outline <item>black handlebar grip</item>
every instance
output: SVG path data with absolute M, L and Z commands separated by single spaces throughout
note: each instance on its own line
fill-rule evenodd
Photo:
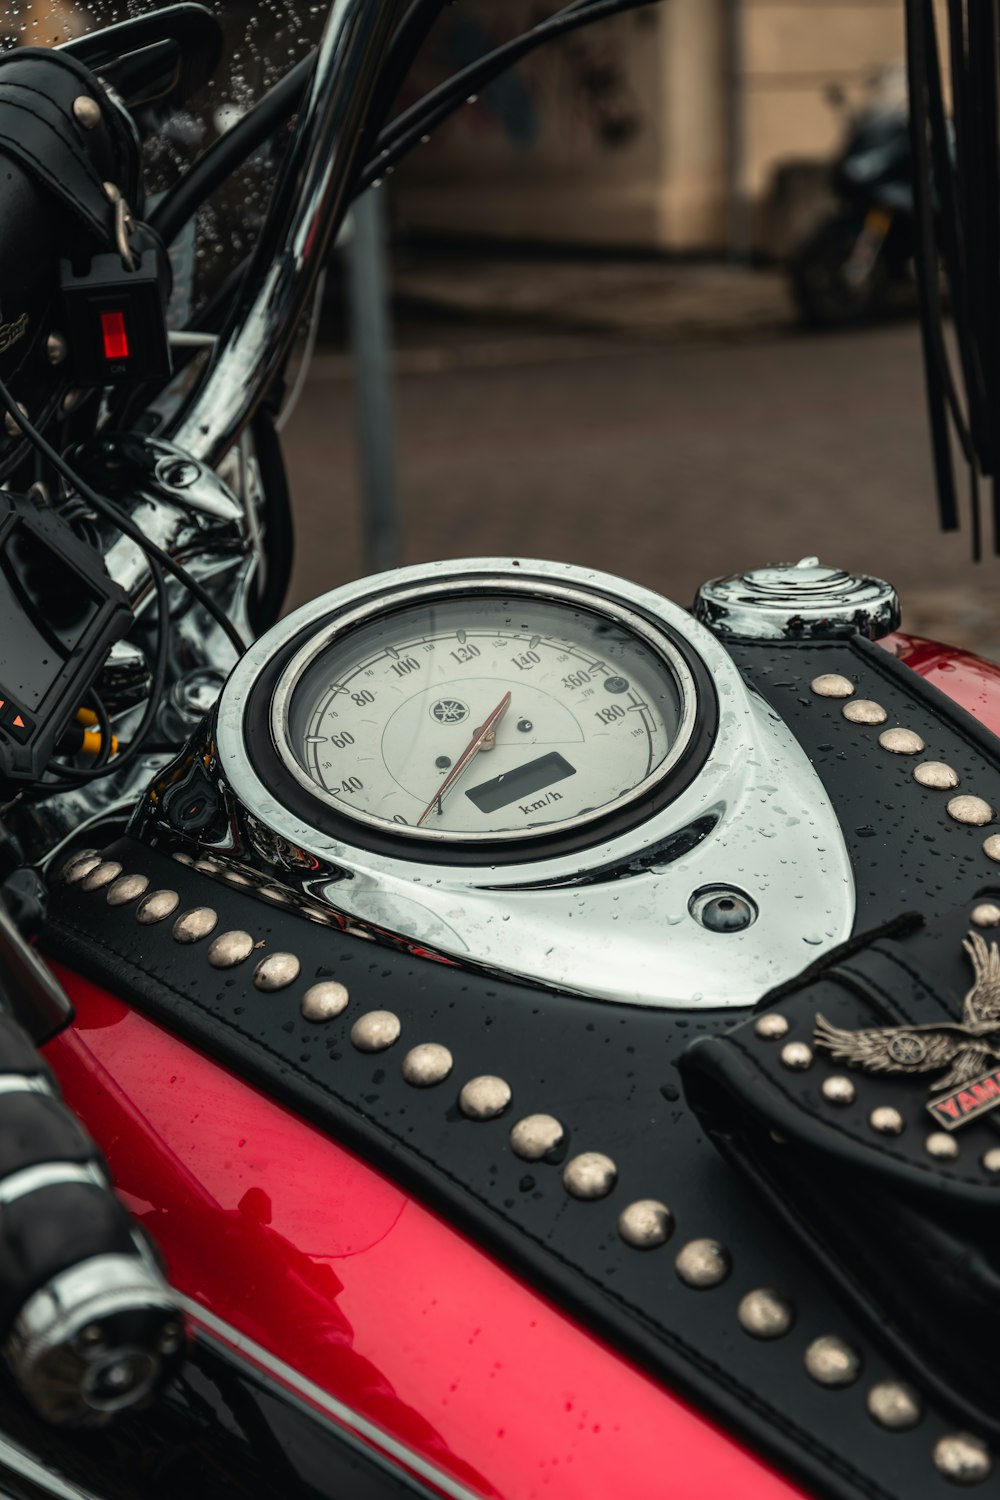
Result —
M 19 1386 L 41 1415 L 60 1424 L 101 1425 L 117 1412 L 146 1399 L 172 1377 L 184 1355 L 183 1315 L 144 1238 L 114 1194 L 100 1153 L 62 1101 L 53 1076 L 21 1027 L 8 1015 L 0 1014 L 0 1346 Z

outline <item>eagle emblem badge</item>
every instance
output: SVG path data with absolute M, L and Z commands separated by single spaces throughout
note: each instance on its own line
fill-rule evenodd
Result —
M 1000 1104 L 1000 951 L 996 943 L 988 945 L 980 934 L 971 932 L 962 945 L 973 966 L 975 981 L 964 997 L 961 1022 L 851 1030 L 834 1027 L 818 1014 L 814 1034 L 815 1047 L 827 1050 L 835 1061 L 873 1073 L 945 1073 L 930 1085 L 936 1095 L 925 1105 L 938 1124 L 951 1131 Z

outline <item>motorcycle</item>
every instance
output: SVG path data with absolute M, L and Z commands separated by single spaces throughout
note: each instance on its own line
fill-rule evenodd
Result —
M 905 277 L 913 258 L 915 234 L 912 157 L 905 80 L 898 70 L 884 70 L 872 85 L 861 108 L 848 116 L 847 139 L 831 169 L 830 182 L 838 204 L 815 226 L 790 257 L 788 268 L 792 293 L 802 321 L 813 327 L 842 327 L 872 320 L 885 313 L 892 285 Z M 835 91 L 832 102 L 842 104 L 842 96 Z
M 0 1285 L 5 1289 L 0 1487 L 12 1495 L 536 1496 L 912 1497 L 988 1481 L 998 1419 L 990 1401 L 995 1135 L 1000 836 L 1000 667 L 903 633 L 891 586 L 806 559 L 704 584 L 691 611 L 609 574 L 521 557 L 400 568 L 341 587 L 279 620 L 291 541 L 274 401 L 296 331 L 351 199 L 493 73 L 546 38 L 626 8 L 626 0 L 578 0 L 388 121 L 407 63 L 440 5 L 334 0 L 318 49 L 227 131 L 143 219 L 136 138 L 203 77 L 219 41 L 210 12 L 177 5 L 47 52 L 0 61 L 0 145 L 35 258 L 13 253 L 0 389 L 6 419 L 0 528 L 3 1013 L 0 1017 Z M 168 250 L 205 196 L 295 113 L 298 117 L 256 248 L 192 326 L 167 339 Z

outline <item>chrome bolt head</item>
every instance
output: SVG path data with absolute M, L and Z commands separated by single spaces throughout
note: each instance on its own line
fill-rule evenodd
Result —
M 617 1180 L 617 1167 L 611 1158 L 599 1152 L 584 1152 L 570 1159 L 563 1168 L 562 1175 L 563 1184 L 570 1195 L 580 1200 L 593 1201 L 607 1196 L 612 1190 Z
M 431 1087 L 441 1083 L 447 1078 L 453 1068 L 453 1056 L 448 1048 L 438 1043 L 423 1043 L 414 1047 L 405 1056 L 402 1063 L 402 1074 L 405 1081 L 415 1087 L 422 1088 Z
M 83 877 L 82 886 L 83 891 L 91 892 L 111 885 L 122 873 L 122 865 L 115 861 L 101 861 Z
M 207 955 L 210 965 L 217 968 L 229 968 L 234 967 L 245 961 L 253 953 L 255 944 L 251 934 L 242 930 L 233 930 L 225 932 L 214 938 L 208 950 Z
M 258 964 L 253 975 L 253 985 L 259 990 L 265 992 L 274 992 L 287 987 L 298 978 L 301 968 L 300 959 L 294 954 L 283 952 L 275 952 L 262 959 Z
M 956 1160 L 959 1154 L 959 1144 L 954 1136 L 944 1131 L 936 1131 L 927 1136 L 924 1143 L 926 1152 L 933 1158 L 939 1160 Z
M 164 889 L 152 892 L 142 899 L 136 912 L 136 919 L 140 924 L 149 925 L 168 919 L 177 909 L 180 903 L 179 893 Z
M 936 1444 L 933 1451 L 933 1460 L 938 1472 L 954 1483 L 964 1485 L 978 1484 L 988 1478 L 992 1470 L 992 1460 L 988 1449 L 982 1441 L 970 1434 L 963 1432 L 944 1436 Z
M 829 673 L 820 675 L 813 679 L 810 685 L 812 692 L 821 697 L 840 699 L 849 698 L 855 694 L 855 686 L 848 678 L 840 674 Z
M 114 881 L 108 888 L 106 898 L 108 905 L 114 907 L 124 906 L 130 904 L 144 894 L 148 888 L 150 882 L 147 876 L 139 874 L 125 875 Z
M 809 1376 L 818 1384 L 831 1389 L 850 1386 L 859 1378 L 862 1366 L 860 1355 L 842 1339 L 833 1335 L 826 1335 L 811 1341 L 805 1353 L 805 1367 Z
M 830 1075 L 822 1081 L 821 1092 L 823 1097 L 828 1103 L 843 1107 L 852 1104 L 856 1096 L 856 1088 L 854 1082 L 848 1077 L 844 1075 Z
M 1000 1172 L 1000 1147 L 995 1147 L 986 1151 L 981 1158 L 981 1166 L 988 1172 L 992 1174 Z
M 527 1161 L 541 1161 L 556 1153 L 565 1142 L 565 1131 L 559 1120 L 548 1114 L 538 1113 L 521 1118 L 513 1127 L 509 1139 L 511 1148 L 516 1155 Z
M 64 334 L 53 330 L 48 336 L 46 343 L 46 354 L 49 362 L 53 367 L 58 366 L 65 362 L 69 352 L 68 342 Z
M 813 1060 L 813 1051 L 807 1044 L 800 1042 L 789 1042 L 781 1049 L 780 1058 L 783 1067 L 793 1071 L 805 1071 L 811 1067 Z
M 777 1012 L 765 1012 L 755 1021 L 754 1032 L 757 1037 L 764 1040 L 777 1040 L 783 1038 L 789 1030 L 789 1023 L 786 1017 Z
M 902 1114 L 893 1106 L 879 1106 L 872 1110 L 869 1116 L 869 1124 L 876 1133 L 894 1136 L 902 1134 L 905 1124 Z
M 460 1092 L 458 1101 L 460 1110 L 467 1118 L 477 1121 L 486 1121 L 499 1117 L 507 1109 L 512 1097 L 512 1091 L 506 1080 L 494 1075 L 481 1075 L 466 1082 Z
M 989 836 L 984 840 L 982 848 L 987 857 L 994 861 L 1000 862 L 1000 834 L 994 834 Z
M 64 883 L 70 885 L 80 882 L 102 862 L 99 853 L 94 850 L 83 850 L 72 856 L 63 867 L 61 874 L 61 878 Z
M 8 436 L 15 438 L 22 436 L 22 427 L 12 412 L 8 410 L 4 415 L 4 427 Z M 23 418 L 29 418 L 28 409 L 20 402 L 16 402 L 15 406 Z
M 789 1332 L 794 1322 L 794 1308 L 787 1298 L 772 1288 L 760 1288 L 748 1292 L 740 1301 L 737 1314 L 741 1329 L 752 1337 L 762 1340 L 772 1340 L 782 1337 Z
M 886 710 L 879 704 L 873 700 L 857 699 L 843 706 L 842 713 L 844 718 L 855 724 L 872 726 L 884 723 L 888 717 Z
M 990 928 L 1000 926 L 1000 905 L 991 901 L 978 903 L 971 913 L 971 920 L 974 925 L 985 928 Z
M 926 761 L 915 765 L 913 772 L 913 779 L 924 788 L 939 790 L 948 790 L 957 787 L 960 779 L 957 772 L 945 763 L 932 761 Z
M 80 95 L 74 100 L 72 109 L 75 120 L 83 128 L 89 130 L 94 129 L 101 122 L 102 114 L 100 106 L 95 99 L 87 95 Z
M 679 1278 L 685 1285 L 698 1290 L 712 1289 L 722 1284 L 732 1272 L 732 1262 L 728 1250 L 719 1241 L 709 1238 L 691 1240 L 681 1248 L 675 1259 L 675 1269 Z
M 890 1431 L 907 1431 L 918 1425 L 923 1415 L 922 1403 L 918 1394 L 913 1388 L 902 1382 L 888 1380 L 877 1383 L 869 1391 L 865 1400 L 870 1417 L 879 1425 Z
M 300 1004 L 300 1010 L 304 1019 L 315 1022 L 323 1022 L 334 1018 L 341 1014 L 348 1004 L 349 994 L 347 987 L 335 981 L 324 981 L 311 986 L 305 993 Z
M 921 754 L 926 747 L 920 735 L 910 729 L 899 727 L 884 731 L 879 737 L 879 744 L 886 750 L 894 754 L 907 755 Z
M 357 1050 L 368 1053 L 373 1053 L 385 1050 L 394 1044 L 401 1032 L 401 1024 L 399 1018 L 394 1013 L 383 1010 L 369 1012 L 361 1016 L 353 1025 L 350 1035 L 352 1043 Z
M 620 1236 L 625 1243 L 637 1249 L 650 1249 L 660 1246 L 668 1240 L 673 1230 L 673 1217 L 668 1207 L 657 1200 L 646 1199 L 634 1202 L 626 1207 L 619 1216 L 618 1229 Z
M 949 799 L 946 808 L 948 815 L 955 821 L 964 825 L 985 826 L 993 820 L 994 812 L 990 804 L 980 797 L 969 794 L 963 794 Z
M 197 907 L 187 911 L 177 918 L 172 929 L 172 936 L 178 943 L 191 944 L 202 940 L 213 932 L 218 923 L 218 914 L 214 909 L 206 907 Z

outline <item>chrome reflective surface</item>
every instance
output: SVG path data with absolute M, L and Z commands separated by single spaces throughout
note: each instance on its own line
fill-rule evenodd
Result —
M 351 173 L 364 137 L 363 125 L 381 53 L 403 8 L 399 0 L 335 0 L 330 8 L 313 77 L 300 111 L 298 127 L 243 284 L 245 290 L 215 352 L 214 362 L 191 404 L 170 433 L 180 448 L 213 465 L 227 452 L 280 371 L 339 224 L 347 210 Z
M 883 580 L 821 565 L 816 557 L 807 557 L 795 564 L 776 564 L 712 580 L 700 586 L 695 603 L 695 616 L 720 635 L 759 639 L 822 638 L 861 633 L 873 640 L 892 632 L 900 622 L 900 605 L 894 588 Z
M 251 817 L 255 847 L 271 853 L 278 875 L 294 889 L 297 869 L 334 868 L 338 879 L 310 878 L 308 893 L 346 916 L 460 958 L 570 991 L 626 1002 L 668 1007 L 746 1005 L 851 933 L 855 888 L 839 824 L 810 762 L 789 731 L 748 687 L 720 642 L 676 605 L 621 579 L 568 565 L 519 560 L 515 576 L 607 594 L 674 627 L 697 652 L 712 676 L 719 706 L 719 726 L 712 752 L 697 779 L 667 806 L 627 832 L 598 840 L 590 850 L 516 864 L 462 866 L 374 853 L 324 835 L 292 814 L 253 770 L 244 745 L 244 713 L 252 686 L 267 663 L 299 630 L 335 607 L 349 609 L 387 590 L 492 572 L 507 580 L 514 569 L 512 560 L 478 559 L 412 567 L 349 585 L 294 613 L 257 642 L 236 667 L 219 701 L 215 744 L 219 774 Z M 728 887 L 736 870 L 755 872 L 739 881 L 758 913 L 745 930 L 709 932 L 691 915 L 691 898 L 708 887 Z

